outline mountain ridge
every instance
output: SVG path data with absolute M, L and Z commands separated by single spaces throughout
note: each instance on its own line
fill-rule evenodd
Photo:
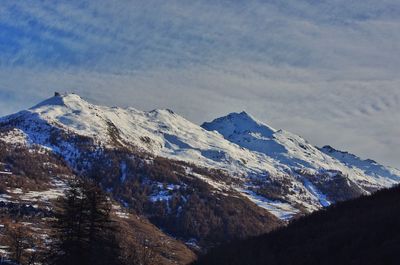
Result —
M 232 113 L 199 126 L 191 122 L 168 109 L 158 109 L 150 111 L 140 111 L 131 107 L 125 108 L 99 106 L 89 103 L 76 94 L 58 94 L 24 111 L 1 118 L 0 124 L 12 123 L 17 124 L 15 133 L 24 144 L 31 143 L 45 146 L 70 160 L 79 153 L 68 141 L 63 142 L 64 146 L 59 143 L 51 144 L 51 135 L 58 130 L 66 134 L 72 133 L 92 140 L 94 146 L 104 146 L 110 148 L 133 148 L 157 156 L 192 163 L 198 166 L 225 171 L 236 184 L 228 185 L 231 180 L 225 180 L 219 183 L 212 180 L 206 180 L 219 189 L 238 192 L 266 210 L 273 212 L 276 216 L 287 219 L 302 211 L 311 212 L 334 202 L 343 200 L 371 192 L 384 187 L 388 187 L 400 181 L 400 171 L 379 165 L 368 172 L 353 165 L 349 166 L 336 157 L 308 143 L 305 139 L 284 130 L 277 130 L 257 120 L 246 112 Z M 384 170 L 394 172 L 391 176 L 381 174 Z M 343 190 L 339 195 L 332 187 Z
M 142 111 L 131 107 L 125 108 L 101 106 L 89 103 L 76 94 L 59 94 L 23 111 L 0 118 L 0 144 L 17 153 L 12 158 L 6 153 L 0 158 L 6 169 L 15 164 L 25 164 L 24 152 L 44 152 L 44 157 L 51 155 L 58 158 L 76 177 L 90 178 L 97 182 L 116 203 L 118 207 L 134 213 L 198 253 L 227 241 L 255 236 L 275 230 L 298 218 L 337 203 L 372 193 L 400 182 L 400 171 L 382 166 L 371 160 L 362 160 L 354 155 L 327 148 L 317 148 L 301 137 L 283 130 L 277 130 L 256 119 L 246 112 L 232 113 L 200 126 L 186 119 L 169 109 L 158 109 L 150 111 Z M 15 187 L 5 179 L 0 179 L 0 200 L 14 196 Z M 7 173 L 9 177 L 31 182 L 34 177 L 17 170 Z M 53 181 L 60 177 L 48 171 L 45 165 L 38 164 L 36 169 Z M 17 192 L 24 198 L 39 191 L 28 189 Z

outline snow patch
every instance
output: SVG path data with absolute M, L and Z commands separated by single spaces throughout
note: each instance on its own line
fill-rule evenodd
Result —
M 310 181 L 305 178 L 303 178 L 303 180 L 304 184 L 307 189 L 308 190 L 316 197 L 317 197 L 319 201 L 323 207 L 327 207 L 331 205 L 331 202 L 327 199 L 326 195 L 322 194 Z
M 123 183 L 125 182 L 127 175 L 127 166 L 125 161 L 122 161 L 120 164 L 120 170 L 121 174 L 120 178 L 120 182 Z
M 15 129 L 9 130 L 11 131 L 5 132 L 0 134 L 0 140 L 7 143 L 15 145 L 26 145 L 26 146 L 30 145 L 29 137 L 22 130 L 14 128 Z
M 238 189 L 239 192 L 260 207 L 265 209 L 280 219 L 285 221 L 289 220 L 295 215 L 300 212 L 300 211 L 292 206 L 288 203 L 266 199 L 266 198 L 256 194 L 255 192 L 248 190 Z

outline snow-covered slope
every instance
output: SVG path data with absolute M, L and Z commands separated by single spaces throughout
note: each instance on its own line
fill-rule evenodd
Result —
M 285 131 L 274 129 L 256 120 L 246 113 L 234 113 L 206 124 L 201 127 L 168 110 L 139 111 L 133 108 L 121 108 L 92 105 L 73 93 L 53 97 L 27 110 L 1 119 L 0 124 L 14 124 L 15 129 L 11 132 L 19 138 L 3 136 L 3 140 L 11 141 L 16 139 L 23 144 L 39 144 L 47 147 L 69 159 L 73 156 L 74 149 L 65 142 L 62 148 L 51 140 L 52 132 L 56 129 L 93 139 L 96 144 L 110 148 L 128 147 L 158 156 L 192 163 L 198 166 L 223 170 L 237 181 L 232 184 L 228 181 L 217 184 L 240 193 L 262 207 L 274 213 L 278 216 L 287 218 L 299 211 L 312 211 L 336 201 L 366 193 L 399 182 L 398 171 L 393 171 L 393 176 L 384 175 L 378 170 L 371 169 L 373 174 L 355 165 L 350 166 L 336 157 L 322 152 L 300 137 Z M 334 191 L 333 184 L 340 192 Z M 283 209 L 289 209 L 286 214 Z
M 400 172 L 369 161 L 362 161 L 355 156 L 350 154 L 346 157 L 338 155 L 333 155 L 325 149 L 320 150 L 316 147 L 308 143 L 305 139 L 284 130 L 276 130 L 269 126 L 257 120 L 245 112 L 239 113 L 232 113 L 224 117 L 219 118 L 209 123 L 205 123 L 201 126 L 207 130 L 219 132 L 224 138 L 245 148 L 255 152 L 264 154 L 276 160 L 281 164 L 285 165 L 289 171 L 293 172 L 301 169 L 314 173 L 330 171 L 339 171 L 347 175 L 354 181 L 362 186 L 374 185 L 381 186 L 390 186 L 400 181 Z
M 261 153 L 273 158 L 286 166 L 288 170 L 300 168 L 307 168 L 311 170 L 318 170 L 322 168 L 328 169 L 347 170 L 342 164 L 321 152 L 302 138 L 298 136 L 282 130 L 276 130 L 269 126 L 258 121 L 245 112 L 239 113 L 232 113 L 224 117 L 219 118 L 209 123 L 205 123 L 201 126 L 210 131 L 218 131 L 224 138 L 245 148 L 256 152 Z
M 155 110 L 147 112 L 137 110 L 133 108 L 116 108 L 92 105 L 75 94 L 70 94 L 51 98 L 28 110 L 3 118 L 3 121 L 17 119 L 27 121 L 28 125 L 46 123 L 52 126 L 71 131 L 80 135 L 90 137 L 102 144 L 111 147 L 118 145 L 130 145 L 156 155 L 194 163 L 203 166 L 224 169 L 235 175 L 251 172 L 256 174 L 268 171 L 274 174 L 278 172 L 273 165 L 274 161 L 267 157 L 256 154 L 226 140 L 218 133 L 208 131 L 176 114 L 170 110 Z M 47 144 L 46 139 L 47 132 L 35 129 L 31 130 L 24 130 L 28 135 L 29 140 L 41 144 Z
M 337 150 L 330 146 L 325 146 L 319 149 L 326 154 L 336 159 L 348 167 L 357 170 L 361 170 L 364 174 L 377 179 L 381 183 L 386 183 L 387 186 L 400 182 L 400 170 L 392 167 L 384 166 L 380 164 L 373 160 L 369 159 L 364 160 L 357 156 L 353 154 L 346 152 Z

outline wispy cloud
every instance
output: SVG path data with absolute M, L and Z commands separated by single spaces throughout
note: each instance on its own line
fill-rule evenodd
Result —
M 4 1 L 0 10 L 0 114 L 6 114 L 31 105 L 56 90 L 75 91 L 98 103 L 111 105 L 132 106 L 142 109 L 168 107 L 199 123 L 230 112 L 246 109 L 262 120 L 302 135 L 318 145 L 327 143 L 400 167 L 400 150 L 392 147 L 399 146 L 400 94 L 398 73 L 400 65 L 400 4 L 397 0 L 321 1 L 251 1 L 206 0 L 193 2 L 183 1 L 112 1 Z

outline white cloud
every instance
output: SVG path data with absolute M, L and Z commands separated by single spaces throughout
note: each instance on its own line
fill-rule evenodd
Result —
M 0 93 L 0 114 L 9 113 L 33 104 L 57 90 L 75 91 L 95 102 L 110 105 L 133 106 L 142 109 L 167 107 L 198 123 L 230 112 L 245 109 L 274 126 L 301 134 L 315 144 L 330 144 L 399 167 L 400 147 L 399 129 L 400 113 L 400 95 L 398 71 L 400 67 L 400 3 L 394 0 L 376 1 L 368 0 L 350 1 L 210 1 L 206 0 L 193 2 L 181 1 L 99 1 L 86 2 L 64 1 L 39 2 L 7 1 L 0 10 L 0 25 L 8 35 L 0 35 L 5 44 L 0 44 L 0 92 L 14 96 L 6 98 Z

